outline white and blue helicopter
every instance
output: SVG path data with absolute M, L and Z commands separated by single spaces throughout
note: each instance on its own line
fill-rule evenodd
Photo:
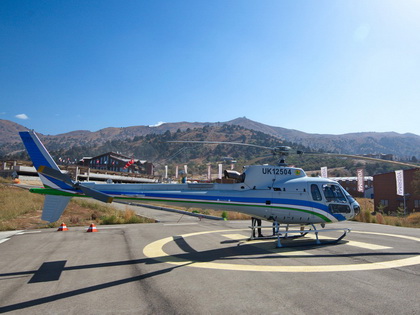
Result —
M 275 236 L 278 240 L 276 246 L 283 247 L 279 239 L 300 237 L 315 232 L 317 245 L 321 243 L 318 237 L 318 232 L 331 231 L 337 229 L 317 229 L 315 224 L 319 224 L 324 228 L 326 223 L 330 223 L 348 220 L 354 218 L 360 210 L 360 206 L 354 198 L 335 181 L 325 178 L 307 176 L 303 169 L 287 166 L 284 162 L 284 157 L 291 148 L 283 146 L 272 148 L 273 153 L 282 157 L 277 166 L 263 165 L 253 165 L 245 167 L 243 173 L 224 171 L 225 177 L 231 179 L 228 183 L 126 184 L 102 184 L 74 181 L 69 176 L 61 171 L 34 131 L 19 132 L 22 140 L 45 188 L 32 188 L 31 192 L 45 195 L 42 220 L 54 222 L 59 219 L 72 197 L 90 197 L 110 204 L 114 199 L 131 203 L 177 205 L 177 206 L 240 212 L 258 219 L 272 222 Z M 351 229 L 338 229 L 344 232 L 336 241 L 341 240 Z M 293 225 L 300 226 L 296 231 L 288 229 Z M 251 228 L 253 233 L 258 226 L 253 224 Z

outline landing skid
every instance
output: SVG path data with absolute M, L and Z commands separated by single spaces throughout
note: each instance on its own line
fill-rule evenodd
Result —
M 251 236 L 249 240 L 273 239 L 277 239 L 276 247 L 279 248 L 286 247 L 290 247 L 281 243 L 281 239 L 295 239 L 303 237 L 309 233 L 315 233 L 315 245 L 322 245 L 333 244 L 338 242 L 344 238 L 348 233 L 352 230 L 348 228 L 334 229 L 324 229 L 320 230 L 316 228 L 314 224 L 311 224 L 311 229 L 305 230 L 303 225 L 297 225 L 301 228 L 298 230 L 289 230 L 290 225 L 281 226 L 276 222 L 274 222 L 273 227 L 267 226 L 249 226 L 252 230 Z M 333 231 L 343 231 L 343 234 L 336 239 L 321 242 L 319 238 L 319 233 L 330 232 Z M 271 228 L 273 229 L 273 235 L 266 237 L 267 236 L 254 237 L 256 229 L 264 229 Z M 304 245 L 310 245 L 309 243 Z

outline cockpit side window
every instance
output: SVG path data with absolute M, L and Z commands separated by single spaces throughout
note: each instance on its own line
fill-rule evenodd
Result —
M 323 189 L 324 195 L 328 203 L 329 202 L 336 202 L 345 203 L 348 201 L 347 200 L 342 191 L 338 185 L 334 185 L 326 184 L 328 185 L 323 185 Z
M 321 201 L 322 200 L 322 196 L 319 189 L 318 185 L 314 184 L 311 184 L 311 192 L 313 200 L 317 201 Z

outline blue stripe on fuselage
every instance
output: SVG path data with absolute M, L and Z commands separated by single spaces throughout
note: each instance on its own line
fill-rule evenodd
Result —
M 343 221 L 348 220 L 341 214 L 334 213 L 336 214 L 331 214 L 339 221 Z

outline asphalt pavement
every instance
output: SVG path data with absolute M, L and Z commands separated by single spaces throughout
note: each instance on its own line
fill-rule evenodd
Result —
M 25 314 L 287 314 L 419 314 L 420 302 L 418 295 L 420 268 L 420 230 L 354 222 L 346 222 L 328 225 L 327 228 L 351 228 L 352 232 L 337 244 L 316 246 L 311 236 L 285 243 L 288 247 L 276 248 L 276 239 L 249 240 L 249 221 L 214 221 L 173 213 L 159 212 L 161 223 L 128 225 L 98 226 L 98 233 L 86 233 L 87 227 L 70 228 L 69 231 L 59 232 L 54 229 L 35 230 L 0 233 L 0 313 Z M 327 233 L 320 238 L 327 240 L 339 236 L 339 231 Z M 145 213 L 150 210 L 136 207 L 137 211 Z M 262 232 L 269 235 L 270 228 Z

